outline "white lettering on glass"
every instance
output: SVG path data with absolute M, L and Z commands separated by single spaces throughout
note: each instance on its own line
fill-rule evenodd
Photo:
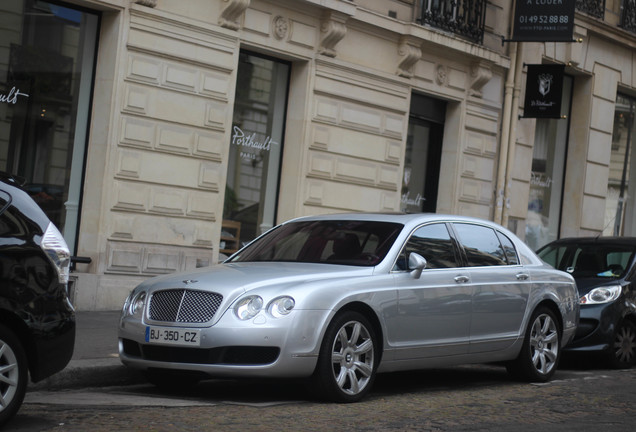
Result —
M 4 94 L 0 93 L 0 102 L 3 103 L 12 104 L 16 104 L 19 96 L 29 97 L 29 95 L 25 93 L 21 93 L 19 89 L 18 89 L 14 86 L 9 92 L 8 94 Z
M 537 173 L 533 172 L 532 171 L 531 176 L 530 184 L 541 188 L 545 188 L 547 189 L 551 187 L 552 181 L 553 181 L 551 177 L 541 173 Z
M 422 197 L 420 193 L 417 194 L 415 198 L 411 198 L 409 192 L 407 192 L 402 195 L 402 199 L 401 200 L 403 205 L 411 205 L 420 206 L 422 201 L 423 201 L 427 200 L 423 197 Z
M 269 151 L 272 145 L 277 145 L 279 144 L 271 140 L 271 137 L 267 136 L 264 142 L 258 142 L 256 139 L 256 133 L 246 136 L 244 132 L 237 126 L 233 126 L 232 144 L 244 147 L 253 148 L 262 150 Z

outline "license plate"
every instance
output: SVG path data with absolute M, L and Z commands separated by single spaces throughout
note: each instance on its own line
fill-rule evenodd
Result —
M 187 329 L 177 328 L 155 327 L 147 326 L 145 333 L 145 341 L 148 343 L 187 346 L 195 347 L 200 346 L 200 329 Z

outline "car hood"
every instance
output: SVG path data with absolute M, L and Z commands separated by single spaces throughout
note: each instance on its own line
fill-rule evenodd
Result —
M 185 288 L 200 290 L 211 291 L 221 294 L 227 299 L 236 297 L 242 293 L 257 289 L 273 289 L 278 290 L 287 289 L 291 286 L 305 285 L 313 282 L 339 278 L 345 278 L 369 276 L 373 274 L 374 268 L 324 264 L 272 262 L 247 262 L 220 264 L 191 271 L 156 277 L 145 282 L 139 288 L 146 289 L 150 292 L 164 289 Z
M 589 293 L 593 289 L 598 287 L 614 285 L 621 285 L 622 279 L 618 278 L 607 278 L 589 277 L 584 278 L 577 278 L 575 279 L 579 294 L 581 297 Z

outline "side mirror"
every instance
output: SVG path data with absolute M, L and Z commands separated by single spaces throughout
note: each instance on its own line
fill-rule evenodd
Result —
M 414 279 L 419 279 L 423 270 L 427 265 L 427 260 L 423 257 L 417 253 L 412 252 L 409 256 L 408 263 L 408 267 L 410 271 L 411 269 L 411 274 Z

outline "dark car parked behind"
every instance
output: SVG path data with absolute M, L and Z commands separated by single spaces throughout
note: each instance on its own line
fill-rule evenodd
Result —
M 577 352 L 598 352 L 603 356 L 609 366 L 616 368 L 628 368 L 636 365 L 636 267 L 635 263 L 636 245 L 636 238 L 624 237 L 598 237 L 594 238 L 574 238 L 560 239 L 545 246 L 538 251 L 538 255 L 548 263 L 561 270 L 567 271 L 575 278 L 580 296 L 580 320 L 574 340 L 564 351 Z
M 0 427 L 8 421 L 18 410 L 24 398 L 29 374 L 33 382 L 40 381 L 61 370 L 67 365 L 73 353 L 75 336 L 75 314 L 67 294 L 70 260 L 69 250 L 61 234 L 44 213 L 22 188 L 14 177 L 0 172 Z

